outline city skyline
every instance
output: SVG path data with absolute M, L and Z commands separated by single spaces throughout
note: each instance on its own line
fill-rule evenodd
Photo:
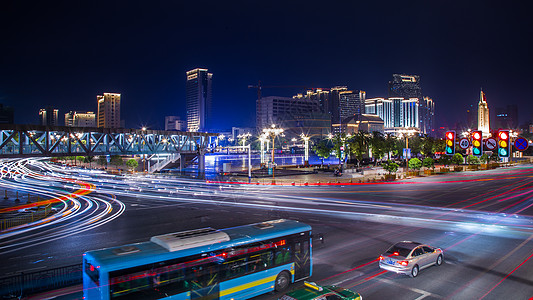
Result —
M 256 91 L 247 87 L 261 80 L 265 86 L 283 86 L 283 88 L 264 88 L 263 96 L 289 96 L 303 92 L 302 86 L 319 87 L 346 86 L 350 89 L 366 91 L 366 98 L 387 97 L 391 74 L 415 74 L 421 77 L 424 95 L 430 96 L 436 104 L 436 126 L 453 126 L 462 119 L 470 105 L 476 105 L 480 87 L 487 93 L 491 107 L 504 107 L 508 104 L 518 105 L 520 125 L 531 118 L 532 104 L 527 88 L 532 76 L 528 68 L 531 64 L 530 41 L 521 37 L 531 35 L 532 22 L 520 5 L 490 6 L 483 2 L 453 3 L 411 3 L 363 4 L 341 3 L 336 6 L 315 3 L 263 4 L 243 4 L 227 5 L 215 2 L 209 9 L 203 5 L 158 3 L 151 5 L 92 4 L 74 5 L 67 2 L 51 7 L 40 3 L 22 4 L 13 2 L 7 4 L 1 15 L 6 47 L 2 49 L 4 59 L 1 64 L 4 71 L 0 76 L 0 103 L 15 108 L 15 123 L 34 123 L 38 109 L 48 105 L 59 108 L 61 114 L 71 110 L 95 111 L 94 96 L 106 90 L 121 93 L 123 100 L 122 114 L 127 127 L 164 128 L 164 116 L 171 115 L 186 117 L 185 72 L 200 66 L 217 75 L 213 87 L 213 109 L 216 113 L 213 128 L 229 128 L 233 126 L 254 126 Z M 199 15 L 203 21 L 191 26 Z M 113 14 L 114 18 L 107 18 L 102 12 Z M 279 22 L 263 22 L 274 17 Z M 400 27 L 405 28 L 398 33 L 392 29 Z

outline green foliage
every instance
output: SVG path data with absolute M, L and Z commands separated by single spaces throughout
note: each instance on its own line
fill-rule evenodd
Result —
M 480 159 L 478 157 L 471 155 L 470 154 L 467 158 L 467 163 L 470 164 L 480 164 Z
M 99 165 L 103 166 L 107 166 L 107 160 L 105 156 L 98 156 L 97 163 Z
M 137 168 L 139 164 L 138 164 L 137 160 L 136 160 L 132 158 L 133 159 L 129 159 L 126 163 L 126 166 L 132 171 L 136 169 Z
M 85 157 L 83 156 L 76 156 L 76 160 L 80 162 L 84 162 L 85 161 Z
M 110 164 L 118 167 L 124 165 L 124 161 L 121 156 L 117 155 L 113 155 L 110 160 Z
M 428 157 L 432 157 L 435 151 L 437 143 L 437 140 L 429 136 L 426 135 L 421 138 L 421 152 L 424 156 Z
M 421 169 L 422 165 L 422 161 L 419 161 L 421 160 L 417 158 L 413 158 L 409 160 L 408 165 L 410 169 L 419 170 Z
M 85 157 L 84 158 L 84 162 L 86 163 L 90 163 L 94 161 L 94 156 L 87 156 Z
M 490 160 L 490 158 L 485 152 L 480 158 L 481 163 L 487 164 Z
M 449 165 L 451 161 L 450 157 L 446 155 L 444 155 L 439 159 L 439 163 L 443 165 Z
M 451 159 L 451 163 L 455 165 L 463 164 L 464 160 L 463 156 L 459 153 L 455 153 L 452 157 Z
M 373 157 L 376 158 L 376 164 L 378 159 L 382 159 L 386 151 L 385 148 L 385 138 L 382 133 L 378 131 L 374 131 L 371 136 L 369 142 Z
M 368 146 L 370 141 L 370 137 L 367 132 L 362 131 L 358 131 L 348 142 L 350 151 L 350 153 L 353 153 L 358 161 L 361 161 L 366 153 L 368 153 Z
M 423 163 L 423 167 L 428 168 L 432 168 L 433 170 L 435 163 L 435 162 L 431 157 L 427 157 L 423 160 L 422 165 Z
M 389 174 L 391 174 L 395 172 L 399 169 L 399 165 L 398 164 L 391 161 L 388 161 L 387 163 L 383 165 L 383 169 L 389 172 Z
M 330 156 L 332 148 L 331 147 L 326 140 L 321 140 L 319 143 L 314 146 L 313 145 L 313 150 L 317 156 L 321 157 L 322 159 L 326 159 Z

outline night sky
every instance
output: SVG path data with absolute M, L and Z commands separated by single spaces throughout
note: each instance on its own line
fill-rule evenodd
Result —
M 533 21 L 526 1 L 424 1 L 147 1 L 6 1 L 0 3 L 0 103 L 14 107 L 16 124 L 37 123 L 39 108 L 49 105 L 59 108 L 61 125 L 65 113 L 71 110 L 97 110 L 96 95 L 106 92 L 122 93 L 122 115 L 127 127 L 163 128 L 164 115 L 185 115 L 185 72 L 196 67 L 207 68 L 213 73 L 213 104 L 216 128 L 225 129 L 235 126 L 255 126 L 255 109 L 256 91 L 247 87 L 260 81 L 266 86 L 288 86 L 284 88 L 264 88 L 263 95 L 291 96 L 300 90 L 294 86 L 323 87 L 345 85 L 349 88 L 366 90 L 368 97 L 387 97 L 387 84 L 393 73 L 420 75 L 424 95 L 432 97 L 436 103 L 437 126 L 454 126 L 457 121 L 464 120 L 467 107 L 478 102 L 480 87 L 486 93 L 489 109 L 510 104 L 518 104 L 521 124 L 532 118 L 533 50 Z

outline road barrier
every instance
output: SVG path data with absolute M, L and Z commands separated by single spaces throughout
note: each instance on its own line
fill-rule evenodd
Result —
M 3 231 L 13 227 L 34 222 L 45 218 L 50 215 L 51 209 L 51 204 L 47 204 L 43 209 L 39 209 L 36 211 L 31 210 L 24 213 L 20 216 L 17 216 L 0 220 L 0 231 Z
M 26 274 L 22 273 L 15 276 L 0 278 L 0 298 L 8 299 L 11 297 L 17 299 L 28 296 L 32 294 L 63 288 L 82 283 L 82 264 L 77 264 L 36 272 L 28 273 Z

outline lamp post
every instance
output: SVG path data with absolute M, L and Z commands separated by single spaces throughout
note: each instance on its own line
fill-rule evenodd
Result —
M 238 138 L 243 140 L 243 151 L 244 151 L 246 143 L 246 139 L 252 135 L 250 133 L 246 133 L 244 134 L 240 134 L 237 136 Z
M 305 167 L 309 166 L 309 143 L 310 137 L 306 136 L 302 133 L 301 136 L 304 141 L 304 165 Z
M 275 167 L 274 154 L 275 146 L 274 148 L 275 137 L 278 135 L 283 133 L 283 128 L 276 128 L 276 124 L 272 124 L 270 128 L 269 128 L 262 129 L 264 133 L 272 138 L 272 147 L 271 160 L 272 168 L 273 182 L 274 184 L 275 176 Z
M 146 154 L 142 154 L 143 156 L 143 172 L 147 171 L 146 170 Z M 141 129 L 142 129 L 143 135 L 144 135 L 147 129 L 147 128 L 143 126 Z M 144 143 L 145 143 L 143 138 L 143 152 L 144 150 Z
M 264 166 L 265 162 L 265 142 L 268 142 L 268 138 L 266 134 L 264 133 L 259 136 L 260 144 L 260 166 L 261 168 Z

